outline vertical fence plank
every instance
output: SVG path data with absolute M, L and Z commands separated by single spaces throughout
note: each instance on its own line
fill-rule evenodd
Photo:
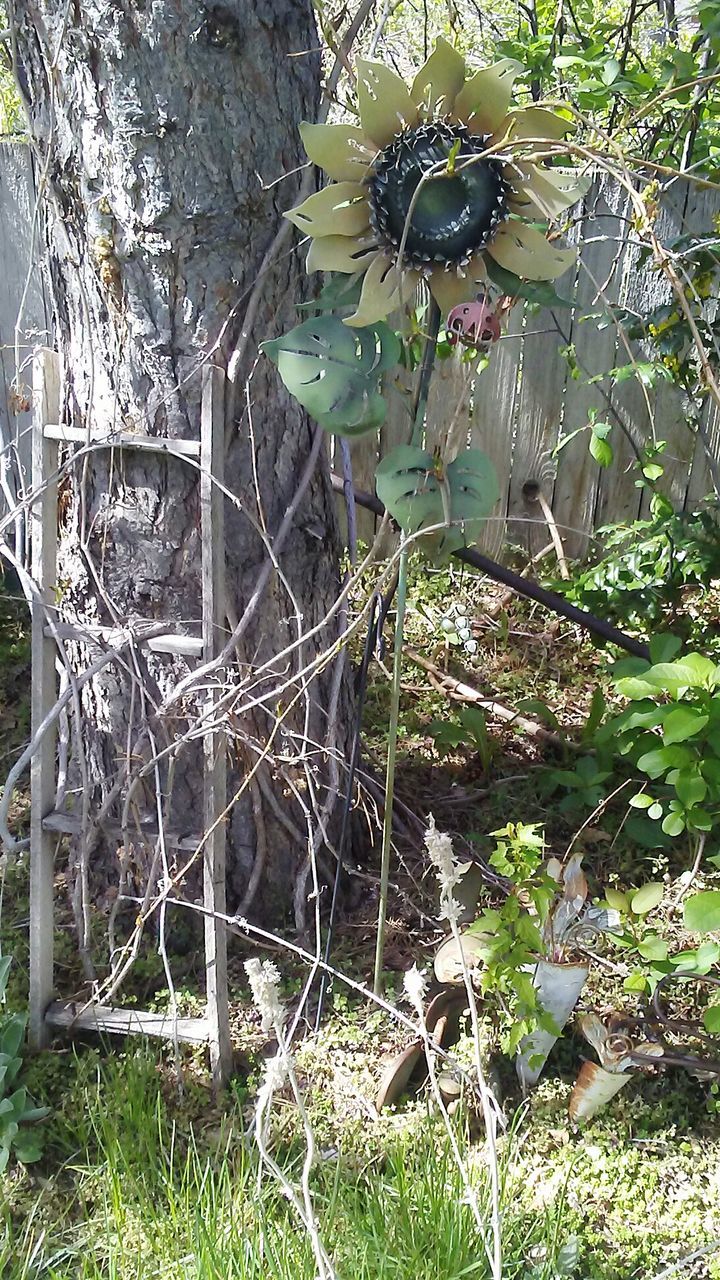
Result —
M 507 331 L 493 349 L 489 366 L 478 377 L 475 384 L 475 400 L 471 426 L 471 446 L 483 450 L 492 461 L 497 473 L 501 494 L 499 502 L 486 524 L 478 546 L 487 555 L 497 557 L 505 543 L 513 444 L 513 431 L 518 390 L 519 371 L 522 349 L 522 317 L 518 307 L 509 318 Z
M 201 476 L 200 481 L 202 556 L 202 629 L 204 660 L 211 661 L 219 651 L 224 623 L 225 577 L 224 533 L 224 497 L 222 492 L 224 445 L 224 372 L 218 368 L 207 366 L 204 370 L 201 416 Z M 203 740 L 204 758 L 204 906 L 208 912 L 223 914 L 226 910 L 225 828 L 226 788 L 226 744 L 224 731 L 220 728 L 206 733 Z M 227 931 L 223 921 L 209 914 L 204 923 L 207 1014 L 210 1061 L 214 1085 L 218 1090 L 228 1081 L 232 1069 L 232 1050 L 229 1026 L 227 971 Z M 212 703 L 218 696 L 212 688 L 209 697 Z
M 588 426 L 591 412 L 596 411 L 599 420 L 604 420 L 606 407 L 600 390 L 587 380 L 604 373 L 614 365 L 616 337 L 612 324 L 602 330 L 590 315 L 601 308 L 596 301 L 598 287 L 612 284 L 623 254 L 623 232 L 619 224 L 613 200 L 616 193 L 607 175 L 596 179 L 586 199 L 580 253 L 573 341 L 579 376 L 567 379 L 563 416 L 563 436 Z M 588 433 L 582 431 L 561 450 L 552 504 L 555 517 L 568 554 L 578 558 L 587 552 L 590 536 L 595 524 L 595 512 L 600 480 L 600 468 L 588 451 Z
M 523 340 L 522 377 L 519 390 L 516 434 L 510 479 L 508 536 L 511 541 L 524 547 L 531 557 L 548 544 L 548 530 L 535 496 L 538 490 L 550 501 L 558 465 L 552 453 L 558 441 L 567 371 L 567 364 L 561 352 L 563 340 L 557 331 L 553 312 L 544 309 L 527 317 Z M 570 324 L 570 312 L 564 314 Z
M 52 610 L 55 604 L 57 528 L 57 471 L 58 445 L 44 436 L 45 423 L 59 421 L 59 368 L 56 354 L 45 348 L 36 354 L 33 365 L 32 505 L 30 511 L 32 554 L 32 575 L 36 589 L 31 608 L 32 630 L 31 727 L 35 736 L 56 702 L 55 640 L 45 634 L 48 609 Z M 30 930 L 29 1042 L 36 1049 L 46 1046 L 51 1036 L 45 1021 L 45 1013 L 52 999 L 54 982 L 54 836 L 43 828 L 43 819 L 53 809 L 56 784 L 56 726 L 54 722 L 45 732 L 34 753 L 31 764 Z
M 49 324 L 42 277 L 37 265 L 33 271 L 31 233 L 35 196 L 31 151 L 28 145 L 20 142 L 0 142 L 0 445 L 4 446 L 12 442 L 13 447 L 2 463 L 13 495 L 17 496 L 30 485 L 32 464 L 32 412 L 17 412 L 18 403 L 12 394 L 16 374 L 21 392 L 32 379 L 30 368 L 33 348 L 38 342 L 48 342 Z M 19 349 L 20 369 L 15 368 L 15 330 L 20 319 Z M 18 315 L 25 294 L 23 313 Z M 5 505 L 0 494 L 0 510 Z

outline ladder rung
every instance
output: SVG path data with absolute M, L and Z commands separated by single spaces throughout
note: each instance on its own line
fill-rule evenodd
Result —
M 153 844 L 159 839 L 158 824 L 141 824 L 139 828 L 134 823 L 125 833 L 120 824 L 114 821 L 101 823 L 102 830 L 114 839 L 123 840 L 126 834 L 134 842 L 144 840 Z M 60 811 L 54 811 L 47 814 L 42 821 L 43 829 L 49 832 L 77 836 L 82 834 L 82 822 L 79 814 Z M 200 834 L 181 834 L 171 829 L 166 829 L 163 833 L 165 844 L 170 848 L 192 852 L 197 849 L 203 838 Z
M 140 632 L 134 635 L 134 642 L 154 652 L 171 654 L 176 656 L 201 657 L 203 652 L 203 640 L 198 637 L 167 633 L 146 636 Z M 54 628 L 46 627 L 43 634 L 50 639 L 57 635 L 60 639 L 83 642 L 102 639 L 110 646 L 117 645 L 127 638 L 127 632 L 121 629 L 92 625 L 77 625 L 62 623 L 57 623 Z
M 109 448 L 140 449 L 171 454 L 184 458 L 199 458 L 201 446 L 199 441 L 163 438 L 125 432 L 102 438 L 91 438 L 90 443 L 93 447 L 102 446 Z M 88 439 L 86 429 L 63 424 L 45 424 L 44 433 L 46 438 L 68 443 L 86 444 Z
M 45 1015 L 46 1023 L 55 1028 L 71 1031 L 86 1030 L 124 1035 L 141 1035 L 179 1041 L 191 1044 L 205 1044 L 208 1040 L 208 1023 L 206 1017 L 180 1017 L 173 1019 L 170 1015 L 138 1010 L 91 1004 L 84 1007 L 81 1003 L 56 1001 L 51 1004 Z

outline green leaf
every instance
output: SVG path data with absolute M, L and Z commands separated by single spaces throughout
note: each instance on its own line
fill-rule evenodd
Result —
M 656 935 L 651 935 L 642 940 L 638 945 L 638 953 L 645 959 L 649 961 L 653 961 L 666 960 L 668 953 L 668 942 Z
M 617 680 L 615 688 L 618 694 L 633 701 L 645 700 L 656 693 L 656 687 L 647 677 L 630 676 Z
M 707 784 L 695 765 L 693 768 L 682 770 L 674 783 L 675 790 L 684 807 L 690 809 L 694 806 L 700 805 L 707 794 Z
M 645 992 L 648 987 L 648 983 L 644 974 L 639 970 L 635 970 L 624 980 L 623 985 L 624 990 L 628 992 Z
M 681 705 L 672 709 L 663 721 L 663 741 L 666 745 L 683 742 L 701 732 L 709 722 L 709 716 L 704 714 L 694 707 Z
M 531 697 L 519 699 L 516 704 L 517 709 L 535 716 L 536 718 L 545 723 L 555 731 L 562 733 L 562 728 L 555 714 L 552 710 L 545 702 L 540 699 Z
M 685 928 L 690 932 L 698 932 L 702 933 L 720 930 L 720 890 L 707 890 L 695 894 L 686 901 L 683 914 Z
M 593 691 L 588 716 L 582 728 L 582 736 L 583 740 L 588 740 L 592 738 L 601 723 L 607 707 L 606 699 L 603 690 L 598 684 Z
M 662 831 L 667 835 L 674 837 L 680 835 L 685 829 L 686 824 L 684 817 L 677 813 L 669 813 L 664 819 L 662 823 Z
M 6 991 L 9 973 L 12 963 L 12 956 L 0 956 L 0 999 L 4 998 Z
M 650 656 L 652 664 L 664 663 L 672 661 L 682 647 L 682 639 L 669 633 L 659 633 L 651 637 L 649 643 Z
M 643 754 L 638 761 L 638 767 L 650 777 L 656 780 L 671 769 L 681 769 L 689 765 L 692 761 L 692 757 L 686 747 L 674 746 L 657 748 Z
M 706 974 L 720 961 L 720 944 L 709 940 L 704 942 L 698 947 L 696 955 L 696 968 L 699 973 Z
M 720 1005 L 716 1004 L 711 1006 L 704 1011 L 703 1018 L 703 1024 L 706 1031 L 710 1034 L 720 1034 Z
M 629 902 L 628 895 L 611 887 L 605 889 L 605 901 L 609 907 L 625 914 L 629 911 Z
M 630 905 L 634 914 L 642 916 L 647 914 L 659 905 L 664 896 L 665 888 L 662 883 L 654 882 L 648 882 L 634 893 L 630 899 Z
M 491 280 L 500 287 L 507 296 L 519 298 L 550 308 L 572 308 L 575 303 L 559 296 L 550 282 L 523 280 L 514 273 L 501 266 L 488 254 L 485 260 L 486 269 Z
M 469 541 L 499 498 L 499 488 L 494 468 L 488 457 L 479 450 L 471 449 L 463 451 L 447 467 L 442 481 L 434 457 L 418 446 L 402 445 L 392 450 L 376 468 L 376 487 L 378 496 L 406 534 L 416 533 L 426 526 L 443 524 L 446 514 L 443 502 L 443 489 L 451 520 L 464 522 Z M 445 556 L 464 545 L 466 540 L 460 527 L 437 530 L 432 539 L 435 555 Z
M 396 334 L 384 323 L 364 328 L 351 329 L 334 315 L 323 315 L 308 320 L 281 337 L 261 344 L 261 350 L 276 364 L 284 385 L 326 430 L 340 435 L 359 436 L 378 429 L 385 419 L 386 403 L 378 387 L 382 373 L 397 364 L 400 354 L 400 343 Z
M 606 468 L 612 464 L 614 454 L 612 447 L 608 440 L 603 438 L 593 430 L 590 435 L 589 446 L 589 452 L 594 459 L 601 467 Z
M 336 311 L 342 308 L 349 308 L 356 309 L 362 291 L 363 279 L 356 275 L 349 276 L 337 273 L 331 276 L 325 284 L 316 298 L 304 303 L 296 303 L 296 309 L 302 311 L 310 310 L 325 311 Z
M 621 66 L 619 60 L 612 58 L 605 63 L 601 74 L 602 80 L 605 85 L 610 86 L 618 77 L 621 71 Z
M 0 1036 L 0 1053 L 7 1054 L 9 1058 L 14 1058 L 17 1054 L 23 1040 L 27 1018 L 22 1015 L 16 1014 L 11 1016 L 6 1020 Z
M 642 810 L 648 809 L 653 805 L 654 801 L 653 797 L 644 792 L 640 792 L 632 796 L 628 802 L 629 806 L 635 808 Z

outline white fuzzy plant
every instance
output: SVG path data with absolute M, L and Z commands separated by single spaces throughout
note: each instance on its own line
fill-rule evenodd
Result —
M 280 973 L 271 961 L 254 958 L 246 962 L 245 967 L 255 1003 L 260 1013 L 262 1029 L 265 1034 L 274 1032 L 278 1047 L 275 1055 L 266 1060 L 256 1102 L 254 1132 L 262 1164 L 273 1174 L 310 1238 L 317 1271 L 317 1280 L 338 1280 L 333 1264 L 322 1243 L 312 1197 L 310 1178 L 315 1161 L 315 1142 L 312 1128 L 297 1079 L 291 1050 L 285 1032 L 286 1014 L 279 995 Z M 275 1092 L 283 1087 L 289 1082 L 303 1125 L 306 1147 L 301 1182 L 301 1196 L 270 1152 L 268 1144 L 269 1121 Z

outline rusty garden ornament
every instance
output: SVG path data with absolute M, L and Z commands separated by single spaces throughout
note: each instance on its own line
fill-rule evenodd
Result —
M 473 302 L 495 265 L 526 280 L 555 280 L 575 263 L 575 249 L 560 247 L 532 223 L 555 221 L 585 194 L 590 181 L 570 169 L 550 167 L 572 125 L 556 113 L 533 106 L 511 111 L 512 86 L 524 67 L 508 58 L 473 73 L 450 43 L 441 38 L 410 86 L 382 63 L 357 59 L 358 125 L 302 123 L 301 132 L 307 154 L 331 179 L 330 184 L 285 214 L 311 241 L 306 268 L 364 277 L 358 306 L 344 323 L 363 327 L 385 319 L 402 302 L 409 302 L 423 280 L 445 315 L 460 304 Z
M 570 963 L 567 958 L 577 941 L 577 932 L 588 894 L 587 882 L 581 866 L 582 854 L 572 856 L 564 868 L 555 858 L 548 863 L 548 871 L 562 886 L 562 891 L 548 915 L 543 931 L 543 939 L 547 954 L 537 962 L 533 975 L 533 982 L 543 1013 L 552 1019 L 554 1030 L 538 1027 L 522 1040 L 516 1062 L 516 1071 L 522 1087 L 526 1090 L 537 1082 L 552 1048 L 575 1009 L 589 974 L 589 965 L 585 963 Z

